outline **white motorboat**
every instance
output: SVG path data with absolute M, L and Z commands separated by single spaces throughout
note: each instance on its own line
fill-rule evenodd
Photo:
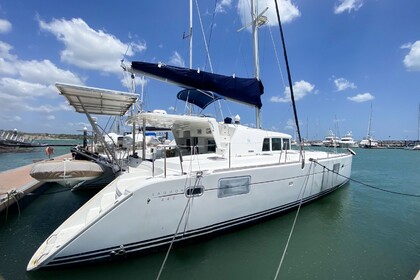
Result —
M 147 161 L 131 166 L 127 172 L 120 175 L 73 214 L 48 237 L 31 258 L 27 267 L 29 271 L 38 269 L 114 258 L 133 253 L 142 253 L 160 248 L 168 248 L 172 242 L 186 241 L 242 226 L 282 212 L 325 195 L 344 185 L 349 179 L 351 173 L 353 153 L 332 153 L 324 151 L 297 151 L 291 149 L 291 135 L 260 129 L 258 115 L 262 105 L 260 96 L 263 92 L 262 82 L 256 78 L 244 78 L 225 76 L 202 71 L 171 66 L 159 63 L 132 62 L 129 71 L 170 82 L 187 89 L 196 89 L 205 94 L 214 92 L 228 99 L 255 106 L 257 110 L 257 129 L 241 125 L 239 118 L 226 118 L 222 123 L 211 117 L 152 113 L 141 113 L 132 117 L 131 122 L 170 128 L 175 139 L 178 156 Z M 253 25 L 258 21 L 254 17 Z M 163 149 L 172 148 L 165 145 Z
M 369 137 L 364 139 L 359 142 L 359 147 L 364 148 L 378 148 L 379 144 L 378 141 L 371 137 Z
M 95 179 L 103 175 L 104 171 L 101 165 L 91 161 L 67 159 L 61 160 L 48 160 L 39 162 L 35 164 L 30 172 L 30 176 L 37 180 L 41 182 L 55 182 L 67 187 L 73 187 L 80 183 Z
M 358 143 L 353 139 L 352 133 L 350 130 L 345 136 L 341 137 L 338 143 L 341 148 L 353 148 L 358 147 Z
M 339 142 L 340 138 L 335 135 L 332 131 L 329 131 L 329 133 L 322 142 L 325 147 L 337 147 L 339 146 Z

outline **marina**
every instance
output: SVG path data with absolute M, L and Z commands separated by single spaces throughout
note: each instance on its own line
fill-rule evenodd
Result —
M 420 179 L 417 169 L 420 163 L 419 153 L 403 149 L 355 149 L 358 155 L 354 158 L 353 179 L 383 189 L 415 196 L 393 194 L 364 186 L 352 181 L 339 190 L 302 208 L 300 212 L 280 276 L 287 279 L 329 279 L 333 278 L 348 279 L 360 278 L 367 279 L 413 279 L 419 270 L 420 256 L 420 234 L 418 230 L 420 210 L 418 183 Z M 0 276 L 6 279 L 87 279 L 98 278 L 109 279 L 117 277 L 132 278 L 141 275 L 143 279 L 155 279 L 165 256 L 165 252 L 130 258 L 120 261 L 44 271 L 26 272 L 26 265 L 34 251 L 53 230 L 97 192 L 92 190 L 72 192 L 57 184 L 48 184 L 46 191 L 21 210 L 20 216 L 17 212 L 8 212 L 7 220 L 3 211 L 0 217 L 0 252 L 5 261 L 0 263 Z M 285 246 L 296 212 L 292 211 L 256 225 L 193 244 L 174 248 L 169 255 L 169 260 L 162 275 L 163 279 L 216 279 L 272 279 Z
M 240 0 L 193 3 L 130 3 L 130 9 L 103 2 L 100 13 L 89 12 L 85 3 L 77 0 L 73 3 L 42 5 L 36 1 L 23 6 L 10 2 L 1 6 L 0 33 L 6 35 L 0 45 L 2 68 L 0 75 L 0 102 L 3 106 L 0 130 L 0 279 L 201 279 L 420 279 L 420 103 L 418 109 L 416 141 L 414 137 L 413 105 L 418 103 L 415 75 L 420 69 L 420 41 L 411 21 L 420 5 L 410 0 L 401 7 L 393 3 L 340 0 L 336 3 L 297 4 L 295 0 L 269 1 Z M 109 11 L 125 15 L 125 21 L 109 21 Z M 390 26 L 388 16 L 390 11 L 402 14 Z M 306 138 L 301 134 L 303 124 L 306 128 Z M 379 32 L 386 25 L 388 33 Z

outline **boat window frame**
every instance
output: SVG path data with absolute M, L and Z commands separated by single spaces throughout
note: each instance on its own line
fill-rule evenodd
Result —
M 272 137 L 271 140 L 271 150 L 274 151 L 280 151 L 282 150 L 282 146 L 283 138 L 277 137 Z
M 250 192 L 251 176 L 249 175 L 245 175 L 247 176 L 228 177 L 219 179 L 218 184 L 218 189 L 217 194 L 218 198 L 223 198 L 236 196 L 246 194 Z M 240 185 L 233 186 L 233 187 L 228 184 L 231 183 L 239 183 L 242 179 L 244 182 L 244 184 Z M 223 186 L 226 182 L 227 187 Z
M 263 140 L 262 149 L 263 152 L 268 152 L 272 150 L 270 150 L 271 148 L 271 141 L 270 141 L 271 139 L 267 137 L 268 138 L 264 138 Z
M 203 195 L 205 189 L 203 185 L 198 185 L 196 186 L 192 186 L 185 189 L 185 195 L 187 198 L 192 197 L 198 197 Z M 197 192 L 199 193 L 196 193 Z
M 282 149 L 285 150 L 290 150 L 291 148 L 291 142 L 289 138 L 282 138 L 283 142 L 282 140 L 283 144 L 282 142 Z

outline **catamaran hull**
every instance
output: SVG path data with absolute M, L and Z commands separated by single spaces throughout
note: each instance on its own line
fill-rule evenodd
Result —
M 351 172 L 352 155 L 348 155 L 330 159 L 320 160 L 319 164 L 315 162 L 307 162 L 304 169 L 298 168 L 299 163 L 276 165 L 254 168 L 242 168 L 224 171 L 198 172 L 192 176 L 182 175 L 160 178 L 144 178 L 138 181 L 138 174 L 127 174 L 118 178 L 95 196 L 58 228 L 44 243 L 34 255 L 28 265 L 28 271 L 44 267 L 59 266 L 106 259 L 121 255 L 144 252 L 168 246 L 172 241 L 176 232 L 176 241 L 186 241 L 228 230 L 264 219 L 295 207 L 301 203 L 306 203 L 333 191 L 347 182 Z M 220 182 L 227 179 L 234 181 L 249 177 L 248 192 L 244 189 L 244 193 L 224 196 L 220 192 Z M 202 192 L 192 196 L 187 196 L 189 187 L 202 188 Z

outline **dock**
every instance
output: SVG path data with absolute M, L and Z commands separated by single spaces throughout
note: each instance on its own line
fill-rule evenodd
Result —
M 20 200 L 29 194 L 34 192 L 43 186 L 45 183 L 38 181 L 30 176 L 30 172 L 32 168 L 35 163 L 27 165 L 6 171 L 0 172 L 0 213 Z M 60 156 L 54 158 L 54 160 L 62 160 L 65 158 L 70 158 L 72 157 L 70 153 Z

